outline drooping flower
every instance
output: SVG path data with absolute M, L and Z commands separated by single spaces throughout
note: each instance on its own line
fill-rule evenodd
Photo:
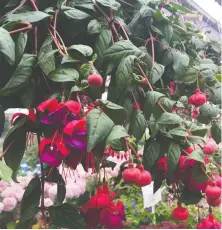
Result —
M 70 151 L 64 144 L 62 139 L 58 139 L 54 140 L 50 138 L 45 138 L 40 142 L 39 149 L 40 161 L 46 163 L 51 166 L 56 167 L 57 167 L 60 165 L 67 155 L 69 155 Z
M 28 111 L 28 115 L 23 113 L 17 113 L 13 114 L 13 115 L 10 122 L 12 126 L 13 124 L 17 118 L 21 117 L 25 117 L 27 118 L 31 121 L 35 123 L 36 121 L 36 114 L 34 110 L 33 109 L 29 109 Z
M 123 221 L 126 221 L 126 218 L 124 210 L 124 205 L 122 204 L 123 203 L 119 201 L 115 204 L 112 202 L 110 205 L 110 207 L 103 209 L 100 214 L 100 225 L 104 226 L 104 228 L 109 229 L 119 229 L 123 227 Z
M 173 81 L 169 83 L 169 87 L 168 87 L 171 95 L 175 95 L 176 91 L 175 93 L 175 81 Z

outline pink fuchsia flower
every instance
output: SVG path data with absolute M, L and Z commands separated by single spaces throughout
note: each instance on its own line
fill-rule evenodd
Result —
M 123 228 L 123 221 L 126 221 L 126 218 L 124 210 L 124 205 L 121 203 L 123 202 L 118 201 L 117 204 L 111 203 L 110 207 L 108 208 L 103 209 L 100 214 L 100 221 L 99 223 L 107 229 L 118 229 Z
M 4 188 L 8 188 L 7 187 L 9 184 L 6 182 L 2 180 L 0 182 L 0 192 L 2 192 L 6 189 Z
M 13 197 L 7 197 L 5 198 L 4 198 L 2 202 L 3 202 L 4 206 L 4 210 L 5 212 L 9 212 L 13 211 L 16 207 L 17 203 L 16 199 Z
M 70 152 L 70 150 L 66 147 L 62 141 L 63 140 L 54 140 L 50 138 L 45 138 L 40 142 L 39 149 L 40 161 L 54 167 L 58 167 L 62 162 L 62 161 Z
M 4 209 L 4 205 L 1 201 L 0 204 L 0 214 Z

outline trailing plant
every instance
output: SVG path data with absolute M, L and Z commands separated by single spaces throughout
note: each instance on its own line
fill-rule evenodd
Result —
M 106 158 L 115 154 L 128 161 L 121 168 L 117 181 L 124 175 L 123 179 L 140 187 L 147 185 L 154 180 L 154 192 L 160 187 L 163 181 L 172 186 L 171 192 L 178 201 L 179 218 L 183 206 L 198 203 L 203 196 L 207 196 L 207 201 L 212 207 L 220 204 L 219 186 L 215 182 L 216 176 L 221 175 L 221 167 L 214 161 L 213 156 L 218 150 L 218 145 L 221 141 L 221 125 L 220 121 L 221 85 L 217 76 L 219 51 L 213 46 L 213 42 L 206 41 L 199 31 L 191 23 L 182 21 L 182 14 L 190 11 L 177 4 L 166 1 L 139 0 L 135 1 L 111 0 L 96 0 L 90 1 L 66 0 L 50 1 L 20 0 L 22 1 L 1 1 L 0 54 L 1 52 L 0 108 L 2 112 L 7 108 L 24 107 L 29 109 L 28 115 L 18 113 L 13 116 L 12 127 L 5 138 L 3 146 L 3 152 L 0 157 L 0 178 L 9 182 L 11 177 L 16 182 L 19 168 L 23 158 L 26 145 L 32 141 L 35 133 L 38 144 L 38 154 L 41 164 L 41 176 L 36 175 L 30 182 L 21 201 L 20 221 L 16 228 L 30 228 L 34 216 L 38 214 L 43 227 L 83 228 L 88 227 L 122 228 L 126 219 L 123 203 L 115 199 L 116 195 L 110 189 L 105 176 L 101 179 L 101 168 L 116 166 Z M 56 168 L 60 166 L 64 168 L 69 167 L 75 170 L 80 162 L 85 169 L 97 174 L 95 184 L 96 190 L 80 209 L 69 203 L 63 202 L 66 194 L 64 179 Z M 44 203 L 45 182 L 57 183 L 57 203 L 47 208 Z M 143 156 L 138 155 L 138 144 L 148 127 L 151 137 L 145 141 Z M 106 87 L 107 75 L 111 76 L 107 100 L 100 99 Z

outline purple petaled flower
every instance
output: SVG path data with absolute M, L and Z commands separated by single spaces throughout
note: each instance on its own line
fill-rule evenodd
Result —
M 152 207 L 148 207 L 150 208 L 145 208 L 146 211 L 151 212 L 152 212 Z
M 125 209 L 128 209 L 129 208 L 128 205 L 125 205 Z
M 135 209 L 136 209 L 136 204 L 134 204 L 136 203 L 132 204 L 132 208 Z
M 132 204 L 136 204 L 137 202 L 134 198 L 132 201 Z
M 136 209 L 133 214 L 136 216 L 138 215 L 138 211 Z
M 145 219 L 145 223 L 148 224 L 149 224 L 150 221 L 148 217 Z

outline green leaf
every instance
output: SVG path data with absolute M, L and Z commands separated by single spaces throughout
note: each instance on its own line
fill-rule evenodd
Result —
M 191 142 L 189 143 L 200 145 L 202 148 L 204 146 L 205 142 L 206 141 L 202 138 L 198 136 L 188 136 L 187 138 L 188 142 Z
M 73 9 L 68 10 L 64 11 L 65 15 L 70 19 L 81 20 L 91 17 L 90 15 L 80 10 L 76 9 L 73 8 Z
M 31 80 L 28 84 L 26 88 L 25 88 L 23 92 L 20 93 L 20 98 L 21 102 L 25 108 L 29 108 L 27 109 L 33 108 L 33 103 L 35 98 L 35 94 L 36 88 L 35 81 L 36 80 L 32 79 Z
M 151 140 L 146 141 L 145 148 L 144 146 L 143 160 L 143 164 L 145 169 L 149 171 L 151 170 L 154 164 L 159 157 L 161 152 L 160 143 L 158 142 L 154 139 L 149 139 Z
M 196 150 L 194 151 L 190 154 L 189 155 L 186 159 L 186 160 L 190 159 L 194 159 L 196 161 L 204 163 L 204 154 L 202 150 Z
M 111 8 L 116 11 L 120 8 L 121 4 L 114 0 L 108 0 L 110 1 L 104 0 L 97 0 L 95 1 L 105 7 L 108 7 L 110 9 Z
M 65 204 L 50 207 L 49 210 L 50 218 L 53 224 L 57 226 L 62 228 L 75 229 L 83 229 L 85 226 L 84 221 L 83 221 L 81 216 L 80 216 L 79 212 L 76 207 L 71 204 L 67 203 L 63 203 Z
M 12 221 L 11 223 L 10 221 L 7 225 L 7 229 L 15 229 L 16 225 L 16 223 Z
M 151 26 L 151 30 L 154 32 L 163 36 L 163 33 L 157 28 L 152 25 Z
M 20 63 L 20 62 L 22 58 L 26 47 L 27 41 L 27 33 L 20 33 L 16 43 L 15 46 L 15 54 L 16 58 L 15 56 L 16 62 L 17 64 Z
M 11 22 L 12 21 L 23 21 L 31 23 L 35 23 L 40 21 L 46 18 L 50 17 L 50 15 L 40 11 L 26 11 L 28 12 L 13 14 L 7 14 L 6 19 Z
M 3 147 L 3 152 L 6 151 L 5 155 L 4 156 L 5 163 L 13 170 L 13 180 L 16 180 L 16 176 L 25 151 L 26 145 L 26 131 L 24 126 L 25 126 L 26 119 L 22 118 L 9 130 L 4 140 Z
M 189 135 L 187 131 L 184 127 L 177 127 L 179 128 L 175 128 L 171 130 L 168 132 L 170 135 L 177 136 L 185 137 Z
M 179 116 L 177 114 L 166 112 L 164 112 L 157 121 L 158 125 L 159 124 L 165 125 L 178 124 L 183 122 L 183 119 Z
M 208 178 L 204 172 L 205 168 L 206 167 L 202 166 L 202 167 L 201 169 L 201 165 L 203 165 L 202 163 L 197 163 L 199 164 L 195 164 L 192 170 L 192 174 L 195 180 L 199 183 L 205 183 L 208 179 Z
M 133 55 L 139 58 L 141 58 L 147 55 L 135 46 L 128 40 L 122 40 L 115 43 L 104 52 L 104 60 L 107 61 L 112 61 L 113 63 L 117 63 L 121 61 L 124 58 L 130 55 Z
M 183 53 L 177 50 L 174 50 L 172 51 L 173 55 L 173 68 L 176 75 L 177 76 L 181 76 L 185 73 L 186 73 L 187 70 L 189 65 L 189 60 L 190 62 L 189 56 L 185 53 Z
M 10 65 L 14 65 L 15 61 L 15 44 L 8 31 L 1 27 L 0 28 L 0 53 L 2 53 L 6 59 L 7 61 Z
M 196 136 L 205 137 L 205 136 L 207 132 L 207 128 L 205 128 L 194 123 L 190 122 L 188 123 L 189 125 L 188 124 L 189 133 L 190 131 L 192 135 Z
M 167 162 L 168 174 L 170 178 L 172 177 L 175 172 L 176 171 L 179 160 L 181 153 L 180 146 L 178 144 L 172 143 L 171 143 L 168 148 L 167 157 Z
M 149 91 L 146 95 L 145 99 L 144 110 L 143 108 L 145 116 L 148 121 L 153 111 L 156 106 L 156 104 L 160 98 L 165 97 L 165 95 L 156 91 Z
M 185 188 L 184 188 L 181 195 L 178 200 L 178 202 L 183 203 L 186 205 L 194 205 L 200 202 L 200 201 L 203 197 L 201 193 L 202 192 L 192 192 Z
M 101 29 L 102 28 L 100 23 L 95 19 L 94 19 L 90 21 L 88 25 L 87 31 L 89 35 L 90 34 L 91 36 L 91 34 L 95 34 L 100 33 Z
M 77 51 L 83 55 L 83 56 L 88 57 L 92 55 L 93 53 L 93 51 L 91 47 L 90 46 L 82 45 L 73 45 L 69 47 L 68 50 L 73 50 Z
M 4 109 L 0 104 L 0 138 L 4 130 L 5 120 L 5 114 Z
M 112 144 L 113 141 L 117 139 L 120 139 L 124 137 L 128 137 L 129 135 L 124 127 L 119 125 L 117 125 L 113 127 L 108 137 L 107 136 L 106 145 L 108 145 Z
M 184 7 L 180 4 L 177 4 L 173 2 L 170 3 L 170 4 L 174 9 L 183 13 L 193 14 L 194 12 Z
M 9 182 L 12 176 L 12 171 L 1 159 L 0 161 L 0 179 L 5 180 L 3 181 Z
M 210 88 L 209 97 L 209 101 L 215 104 L 216 105 L 221 105 L 222 96 L 221 91 L 221 86 L 217 87 L 214 87 Z
M 138 142 L 142 138 L 148 125 L 146 120 L 141 110 L 135 110 L 132 114 L 131 116 L 129 128 L 129 134 L 134 136 L 137 140 Z
M 58 175 L 57 188 L 57 198 L 55 203 L 58 204 L 62 204 L 65 198 L 66 194 L 66 184 L 62 176 L 60 175 Z
M 117 125 L 123 125 L 126 120 L 127 113 L 126 109 L 122 107 L 107 100 L 100 100 L 101 106 L 104 107 L 104 113 L 111 118 L 113 122 Z
M 81 90 L 79 87 L 75 85 L 75 86 L 72 87 L 70 93 L 70 94 L 74 92 L 80 92 Z
M 20 218 L 20 222 L 24 222 L 32 218 L 37 214 L 38 210 L 39 203 L 41 195 L 41 182 L 38 176 L 35 176 L 29 183 L 27 188 L 26 189 L 21 202 Z
M 207 124 L 209 124 L 212 120 L 212 118 L 216 117 L 220 112 L 220 110 L 216 107 L 210 104 L 206 104 L 202 106 L 199 109 L 199 113 L 200 113 L 197 119 L 200 123 Z
M 96 64 L 96 66 L 101 67 L 103 62 L 103 56 L 105 51 L 109 48 L 111 44 L 111 40 L 112 34 L 110 30 L 108 29 L 102 29 L 97 39 L 95 44 L 95 48 L 94 50 L 97 55 Z
M 97 109 L 93 109 L 88 113 L 86 117 L 87 123 L 87 132 L 88 130 L 87 137 L 87 152 L 90 152 L 96 145 L 104 140 L 110 134 L 111 130 L 114 125 L 113 121 L 104 113 Z
M 70 68 L 59 68 L 51 72 L 48 76 L 49 79 L 56 82 L 63 82 L 74 81 L 78 80 L 79 76 L 79 72 L 78 74 L 77 70 Z
M 32 75 L 33 69 L 36 61 L 36 57 L 33 55 L 28 54 L 24 54 L 24 55 L 21 61 L 17 67 L 15 71 L 9 81 L 5 86 L 4 88 L 0 90 L 0 96 L 7 96 L 12 95 L 16 93 L 26 86 L 30 79 Z
M 52 39 L 49 35 L 45 40 L 39 52 L 38 59 L 38 63 L 43 72 L 47 75 L 54 70 L 55 70 L 55 59 L 54 54 L 59 51 L 57 49 L 53 51 L 52 44 Z
M 155 62 L 150 72 L 150 79 L 153 85 L 154 84 L 162 77 L 162 76 L 165 70 L 165 67 L 162 65 Z
M 137 57 L 133 55 L 130 55 L 125 58 L 122 59 L 117 69 L 116 76 L 116 87 L 122 89 L 123 89 L 131 84 L 131 81 L 134 68 L 135 62 L 135 61 L 137 58 Z
M 222 140 L 221 139 L 221 133 L 222 135 L 221 130 L 222 130 L 221 123 L 217 122 L 219 123 L 214 123 L 211 128 L 211 133 L 213 138 L 218 145 Z
M 183 83 L 188 84 L 192 83 L 196 81 L 196 77 L 197 71 L 193 68 L 188 68 L 184 74 L 178 77 L 176 75 L 176 80 Z

